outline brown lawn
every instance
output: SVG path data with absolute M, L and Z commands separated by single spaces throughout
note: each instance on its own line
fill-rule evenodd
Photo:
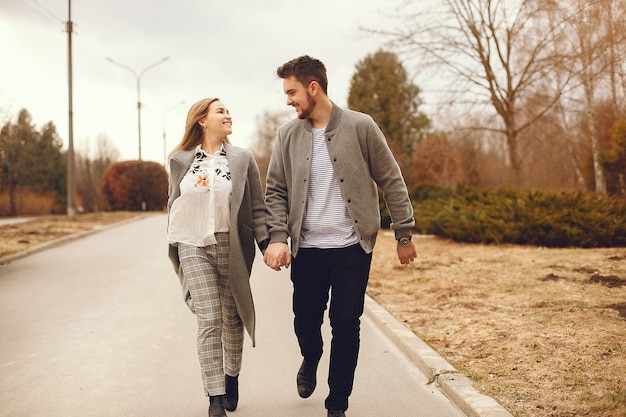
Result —
M 475 381 L 475 388 L 493 397 L 516 417 L 626 416 L 626 248 L 594 249 L 554 249 L 506 245 L 496 246 L 457 243 L 437 238 L 416 238 L 418 260 L 406 268 L 400 265 L 395 254 L 396 244 L 390 232 L 382 232 L 375 249 L 368 293 L 459 370 Z

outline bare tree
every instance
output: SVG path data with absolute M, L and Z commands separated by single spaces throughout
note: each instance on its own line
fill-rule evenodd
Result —
M 566 146 L 570 155 L 578 188 L 582 190 L 593 189 L 600 195 L 606 195 L 607 189 L 604 168 L 601 163 L 601 154 L 607 148 L 606 119 L 607 102 L 613 103 L 609 110 L 613 118 L 609 123 L 613 123 L 616 117 L 624 111 L 624 58 L 626 58 L 626 45 L 623 28 L 626 2 L 622 0 L 575 0 L 567 2 L 550 2 L 549 17 L 551 26 L 565 21 L 563 33 L 552 46 L 555 52 L 567 56 L 562 65 L 555 66 L 544 78 L 547 83 L 566 78 L 570 80 L 568 91 L 563 91 L 555 108 L 558 118 L 552 119 L 561 123 L 563 134 L 553 137 Z M 585 176 L 585 162 L 591 160 L 590 169 L 591 175 Z
M 462 183 L 463 177 L 461 158 L 459 152 L 450 142 L 445 135 L 439 134 L 431 134 L 418 144 L 412 156 L 412 160 L 414 167 L 412 173 L 413 177 L 411 182 L 415 185 L 420 184 L 431 184 L 446 187 L 455 187 Z
M 522 168 L 519 135 L 553 108 L 571 80 L 570 76 L 560 78 L 558 83 L 545 84 L 545 76 L 556 66 L 566 66 L 566 57 L 551 46 L 563 35 L 568 16 L 553 24 L 550 1 L 444 0 L 436 4 L 429 2 L 427 9 L 421 9 L 413 2 L 405 1 L 392 18 L 401 22 L 392 29 L 373 29 L 368 31 L 389 38 L 389 45 L 405 55 L 419 59 L 421 69 L 434 65 L 440 75 L 449 75 L 446 89 L 456 103 L 470 104 L 475 112 L 479 107 L 492 114 L 491 122 L 483 125 L 467 125 L 462 127 L 470 129 L 493 131 L 505 136 L 509 161 L 516 179 L 519 184 Z M 531 107 L 522 104 L 531 97 L 536 98 L 538 90 L 543 92 L 542 100 Z
M 251 142 L 251 148 L 259 167 L 260 175 L 264 185 L 268 166 L 274 142 L 278 129 L 281 125 L 295 116 L 291 110 L 285 110 L 272 112 L 272 111 L 265 110 L 262 114 L 256 117 L 256 131 L 255 136 Z
M 606 31 L 609 48 L 609 69 L 611 88 L 611 95 L 613 104 L 618 113 L 623 114 L 626 112 L 626 35 L 626 0 L 603 0 L 602 6 L 605 17 Z
M 626 118 L 620 118 L 609 130 L 609 134 L 611 137 L 610 147 L 605 154 L 605 164 L 612 168 L 617 177 L 619 190 L 622 196 L 626 196 Z
M 79 207 L 80 211 L 91 212 L 99 211 L 104 209 L 104 199 L 102 193 L 101 180 L 106 170 L 112 163 L 117 162 L 120 158 L 120 153 L 107 136 L 99 136 L 97 140 L 95 153 L 91 151 L 87 143 L 76 156 L 77 188 L 77 195 L 79 202 Z
M 598 27 L 602 28 L 601 21 L 602 14 L 598 3 L 592 3 L 580 9 L 581 11 L 573 22 L 571 36 L 574 43 L 573 51 L 577 51 L 575 63 L 581 68 L 578 72 L 581 87 L 583 91 L 585 120 L 589 130 L 590 140 L 592 151 L 594 178 L 596 192 L 602 195 L 606 195 L 606 181 L 600 163 L 600 154 L 599 133 L 596 129 L 594 107 L 597 97 L 597 90 L 600 78 L 605 73 L 604 68 L 608 64 L 605 58 L 608 45 L 603 35 L 602 30 L 598 31 Z M 580 7 L 581 0 L 575 2 Z
M 448 138 L 458 152 L 461 158 L 463 178 L 462 184 L 481 188 L 508 188 L 513 187 L 510 168 L 508 170 L 506 144 L 501 139 L 497 133 L 474 130 L 464 130 L 458 129 L 448 133 Z M 482 121 L 475 115 L 470 115 L 476 119 L 476 125 Z
M 555 109 L 560 118 L 560 125 L 563 127 L 561 135 L 557 136 L 557 137 L 561 138 L 568 152 L 574 171 L 577 187 L 581 191 L 587 191 L 587 188 L 582 167 L 580 160 L 581 158 L 574 145 L 575 141 L 575 135 L 572 134 L 573 129 L 569 124 L 567 115 L 563 105 L 559 101 L 559 105 Z
M 624 31 L 626 8 L 626 0 L 577 0 L 558 4 L 562 8 L 567 9 L 572 18 L 565 37 L 565 43 L 559 47 L 566 50 L 572 58 L 570 62 L 573 68 L 567 70 L 574 75 L 576 88 L 569 92 L 565 105 L 570 116 L 575 114 L 582 121 L 581 126 L 590 143 L 593 175 L 593 184 L 597 193 L 601 195 L 607 194 L 606 174 L 602 165 L 602 154 L 608 146 L 606 127 L 606 103 L 612 103 L 608 110 L 612 115 L 613 120 L 609 120 L 607 124 L 612 124 L 619 115 L 624 113 L 625 84 L 624 71 L 624 62 L 626 58 L 626 35 Z M 597 113 L 601 107 L 603 112 Z

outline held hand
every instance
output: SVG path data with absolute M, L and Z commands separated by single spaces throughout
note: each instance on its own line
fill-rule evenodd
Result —
M 288 245 L 284 243 L 278 242 L 273 243 L 269 244 L 265 251 L 264 256 L 264 260 L 265 264 L 274 270 L 279 271 L 281 270 L 281 267 L 289 268 L 291 261 L 291 256 Z
M 399 242 L 397 245 L 397 250 L 398 258 L 401 264 L 407 265 L 411 262 L 413 262 L 417 255 L 415 246 L 413 242 L 411 241 L 408 246 L 402 246 Z

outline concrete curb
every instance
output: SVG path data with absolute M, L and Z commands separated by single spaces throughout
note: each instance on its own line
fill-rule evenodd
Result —
M 460 409 L 469 417 L 514 417 L 508 411 L 492 398 L 477 391 L 473 386 L 471 380 L 459 372 L 434 350 L 370 297 L 366 295 L 365 306 L 365 313 L 377 326 L 420 370 L 428 379 L 430 383 L 436 383 L 442 392 Z

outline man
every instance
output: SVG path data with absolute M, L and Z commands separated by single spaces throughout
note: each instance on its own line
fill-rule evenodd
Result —
M 310 397 L 316 386 L 316 373 L 323 346 L 321 327 L 325 310 L 331 293 L 329 315 L 332 332 L 328 385 L 330 390 L 325 402 L 328 417 L 344 417 L 352 390 L 360 343 L 360 324 L 373 249 L 380 223 L 377 186 L 381 187 L 392 221 L 391 226 L 398 241 L 397 252 L 401 264 L 409 264 L 416 256 L 416 249 L 411 240 L 411 229 L 414 225 L 413 210 L 402 175 L 381 131 L 370 116 L 336 106 L 328 97 L 326 68 L 322 62 L 308 56 L 300 56 L 277 68 L 277 75 L 282 79 L 288 105 L 293 106 L 299 117 L 279 128 L 268 170 L 266 191 L 267 221 L 271 239 L 264 255 L 264 262 L 273 269 L 292 266 L 294 328 L 303 358 L 297 377 L 298 394 L 303 398 Z M 291 251 L 287 243 L 291 239 Z

